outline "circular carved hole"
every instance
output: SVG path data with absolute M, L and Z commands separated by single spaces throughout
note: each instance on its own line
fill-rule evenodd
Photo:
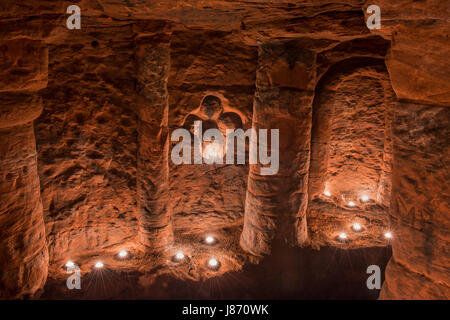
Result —
M 201 106 L 200 111 L 206 115 L 210 118 L 214 115 L 219 113 L 222 109 L 222 105 L 221 100 L 217 97 L 216 96 L 208 95 L 203 100 Z
M 198 116 L 191 114 L 187 116 L 183 124 L 183 128 L 190 131 L 193 135 L 194 131 L 194 122 L 197 121 L 203 121 Z
M 226 129 L 236 129 L 241 128 L 244 126 L 243 125 L 241 117 L 237 114 L 233 112 L 228 112 L 221 115 L 221 116 L 218 120 L 218 126 L 221 131 L 225 134 L 226 133 Z
M 211 129 L 218 129 L 217 124 L 215 121 L 211 120 L 205 120 L 207 121 L 202 121 L 202 133 L 204 134 L 206 130 Z

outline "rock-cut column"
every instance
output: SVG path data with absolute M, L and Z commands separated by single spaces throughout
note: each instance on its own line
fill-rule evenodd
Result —
M 138 200 L 138 219 L 139 223 L 138 240 L 144 248 L 161 249 L 171 245 L 173 241 L 173 235 L 171 217 L 167 209 L 169 173 L 168 154 L 168 95 L 167 84 L 169 72 L 170 46 L 168 37 L 160 36 L 138 37 L 136 41 L 136 52 L 139 120 L 137 184 Z
M 253 114 L 253 127 L 258 133 L 258 129 L 279 129 L 279 171 L 273 175 L 262 175 L 260 163 L 250 165 L 244 217 L 244 226 L 240 241 L 241 247 L 246 251 L 258 256 L 270 253 L 274 241 L 296 245 L 303 244 L 307 237 L 306 218 L 307 198 L 307 183 L 309 167 L 311 122 L 314 73 L 312 69 L 314 65 L 314 55 L 300 41 L 263 44 L 259 49 L 259 54 Z
M 48 252 L 46 243 L 42 204 L 40 196 L 40 183 L 37 171 L 37 162 L 36 143 L 34 133 L 33 120 L 39 116 L 42 110 L 42 101 L 36 91 L 47 85 L 47 51 L 39 41 L 22 40 L 0 41 L 0 59 L 1 63 L 0 74 L 0 227 L 0 298 L 25 298 L 31 296 L 44 285 L 47 276 L 48 262 Z

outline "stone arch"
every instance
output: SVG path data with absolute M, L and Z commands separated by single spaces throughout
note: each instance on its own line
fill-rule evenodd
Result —
M 378 241 L 382 241 L 379 236 L 387 223 L 387 212 L 390 200 L 392 147 L 390 133 L 392 106 L 394 95 L 390 86 L 388 74 L 383 59 L 364 57 L 352 57 L 336 63 L 323 74 L 315 90 L 312 119 L 311 152 L 309 183 L 309 203 L 308 222 L 311 233 L 312 242 L 317 241 L 320 245 L 334 238 L 333 233 L 354 220 L 374 223 L 373 234 L 369 235 L 368 239 L 354 242 L 353 246 L 371 246 Z M 324 210 L 328 212 L 327 223 L 335 226 L 327 228 L 319 227 L 324 216 L 317 214 Z M 321 202 L 321 209 L 314 205 Z

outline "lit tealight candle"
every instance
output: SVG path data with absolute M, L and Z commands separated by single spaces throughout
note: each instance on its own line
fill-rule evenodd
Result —
M 71 268 L 75 266 L 75 263 L 74 262 L 69 260 L 65 265 L 66 267 Z
M 100 269 L 104 267 L 104 264 L 100 261 L 99 261 L 95 264 L 95 268 Z
M 210 150 L 209 148 L 209 155 L 211 158 L 215 158 L 217 155 L 216 151 L 215 150 L 211 148 Z
M 175 256 L 176 260 L 180 261 L 180 260 L 184 259 L 185 256 L 184 255 L 182 252 L 177 252 Z
M 215 242 L 215 238 L 211 236 L 207 236 L 205 239 L 205 242 L 208 244 L 213 244 Z
M 362 226 L 358 223 L 354 223 L 352 226 L 352 229 L 355 231 L 360 231 L 362 230 Z
M 326 190 L 325 189 L 324 194 L 325 196 L 330 197 L 331 195 L 330 191 Z
M 209 160 L 214 160 L 219 158 L 220 147 L 221 146 L 215 143 L 209 143 L 203 150 L 203 157 Z
M 391 232 L 387 232 L 384 234 L 385 238 L 390 239 L 392 238 L 392 233 Z
M 367 195 L 363 195 L 361 198 L 362 201 L 365 202 L 369 200 L 369 197 Z
M 128 256 L 128 252 L 125 250 L 121 250 L 118 255 L 120 258 L 124 258 Z
M 351 201 L 347 204 L 352 207 L 356 205 L 355 204 L 353 201 Z
M 215 258 L 211 258 L 208 262 L 208 265 L 212 268 L 214 268 L 218 266 L 218 262 Z
M 344 240 L 346 240 L 347 239 L 347 235 L 344 233 L 340 233 L 339 235 L 339 239 Z

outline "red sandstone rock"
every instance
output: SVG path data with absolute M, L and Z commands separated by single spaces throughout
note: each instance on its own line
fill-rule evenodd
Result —
M 275 238 L 286 242 L 292 245 L 304 243 L 307 237 L 306 228 L 306 216 L 308 167 L 311 118 L 311 92 L 307 90 L 315 78 L 306 76 L 313 73 L 313 66 L 314 54 L 303 47 L 303 43 L 299 41 L 270 44 L 260 47 L 259 52 L 253 120 L 253 128 L 257 130 L 262 129 L 279 129 L 280 143 L 279 152 L 280 156 L 279 172 L 274 175 L 261 175 L 259 164 L 250 166 L 244 221 L 244 227 L 240 242 L 243 249 L 256 255 L 269 254 Z M 295 79 L 297 72 L 306 69 L 305 76 L 299 79 Z
M 0 228 L 0 298 L 21 298 L 33 295 L 43 286 L 47 278 L 48 260 L 48 252 L 46 240 L 37 164 L 36 144 L 34 132 L 33 120 L 38 117 L 42 109 L 42 100 L 35 91 L 47 85 L 47 67 L 46 50 L 40 47 L 41 42 L 17 41 L 4 41 L 2 45 L 3 60 L 6 66 L 1 74 L 2 82 L 0 96 Z
M 83 0 L 76 3 L 82 8 L 82 30 L 67 30 L 65 26 L 67 1 L 2 1 L 0 5 L 0 298 L 21 298 L 34 295 L 44 284 L 47 278 L 62 279 L 61 266 L 69 259 L 75 260 L 87 273 L 99 255 L 110 269 L 150 270 L 168 261 L 176 248 L 187 249 L 196 268 L 173 266 L 177 277 L 195 279 L 215 276 L 196 259 L 207 259 L 209 250 L 197 248 L 201 237 L 212 231 L 222 237 L 216 249 L 223 259 L 222 273 L 242 268 L 238 232 L 227 232 L 228 228 L 243 228 L 240 241 L 243 250 L 256 255 L 272 254 L 276 240 L 293 245 L 331 246 L 348 249 L 392 245 L 393 252 L 380 298 L 391 299 L 450 298 L 449 286 L 448 125 L 450 96 L 448 52 L 449 8 L 446 1 L 376 1 L 381 8 L 382 29 L 370 31 L 365 25 L 366 7 L 372 3 L 358 0 L 330 1 L 165 1 Z M 216 128 L 280 128 L 280 172 L 274 176 L 260 176 L 259 165 L 176 166 L 170 162 L 170 130 L 189 125 L 197 118 Z M 337 242 L 335 234 L 349 229 L 355 219 L 365 227 L 361 233 L 348 232 L 350 243 Z M 371 195 L 369 202 L 350 208 L 346 205 L 364 189 Z M 124 247 L 134 255 L 126 264 L 114 255 Z M 395 237 L 389 242 L 381 234 L 389 228 Z M 208 106 L 204 97 L 216 97 L 217 106 Z M 322 196 L 325 188 L 330 188 L 331 198 Z M 152 249 L 167 249 L 167 253 L 154 253 Z
M 58 274 L 67 260 L 79 261 L 108 249 L 117 251 L 121 248 L 135 243 L 137 235 L 136 159 L 137 151 L 137 126 L 134 53 L 126 48 L 135 47 L 132 27 L 121 23 L 106 25 L 102 19 L 85 23 L 86 28 L 74 33 L 68 33 L 66 28 L 60 28 L 61 37 L 49 46 L 49 85 L 42 92 L 44 107 L 41 117 L 35 121 L 42 196 L 45 215 L 47 238 L 50 257 L 50 274 Z M 117 34 L 113 39 L 110 34 Z
M 203 131 L 207 129 L 208 125 L 221 130 L 224 135 L 226 129 L 239 128 L 246 130 L 251 126 L 255 73 L 257 58 L 257 49 L 238 42 L 229 34 L 222 32 L 178 32 L 172 35 L 171 48 L 171 64 L 169 82 L 169 124 L 171 131 L 181 127 L 189 127 L 194 119 L 203 121 Z M 248 172 L 248 165 L 230 165 L 226 164 L 206 165 L 174 165 L 170 160 L 170 199 L 168 208 L 173 216 L 174 228 L 184 233 L 210 232 L 218 228 L 242 224 Z M 205 99 L 216 101 L 210 107 Z
M 137 44 L 137 52 L 136 56 L 137 62 L 138 92 L 142 97 L 139 101 L 140 116 L 138 144 L 137 181 L 138 213 L 139 224 L 138 239 L 139 243 L 147 247 L 158 249 L 166 248 L 172 244 L 173 236 L 171 217 L 167 209 L 168 203 L 169 163 L 168 101 L 167 82 L 169 74 L 170 57 L 169 52 L 170 44 L 164 36 L 162 40 L 152 38 L 139 38 Z

